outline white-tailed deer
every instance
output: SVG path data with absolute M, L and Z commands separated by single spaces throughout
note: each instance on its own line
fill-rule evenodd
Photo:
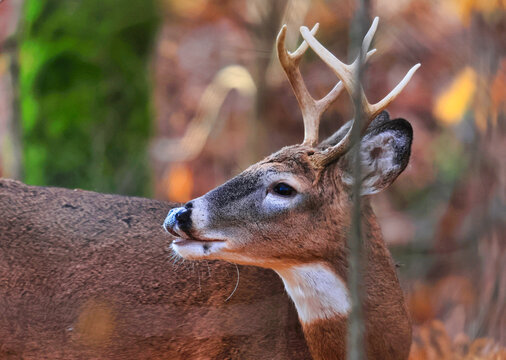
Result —
M 346 240 L 349 231 L 352 197 L 377 193 L 392 183 L 408 164 L 412 139 L 412 128 L 405 119 L 390 120 L 387 112 L 382 112 L 407 83 L 419 65 L 413 67 L 395 89 L 377 104 L 370 104 L 363 95 L 362 110 L 364 121 L 360 146 L 362 166 L 362 185 L 360 194 L 351 194 L 352 177 L 349 150 L 351 146 L 352 120 L 328 139 L 318 145 L 318 129 L 320 117 L 325 110 L 337 97 L 343 87 L 351 95 L 355 88 L 362 92 L 361 84 L 356 84 L 356 71 L 367 55 L 348 66 L 340 62 L 314 38 L 316 27 L 311 31 L 302 26 L 303 43 L 292 55 L 286 51 L 284 44 L 286 28 L 282 27 L 277 42 L 279 58 L 293 88 L 302 111 L 305 131 L 303 144 L 286 147 L 253 165 L 231 180 L 204 195 L 170 211 L 164 223 L 166 230 L 178 238 L 171 243 L 174 252 L 189 260 L 214 259 L 272 269 L 278 273 L 295 305 L 312 356 L 316 359 L 344 359 L 346 350 L 347 317 L 351 307 L 347 285 L 347 253 Z M 366 196 L 361 201 L 364 232 L 364 247 L 366 262 L 363 275 L 366 352 L 369 359 L 406 359 L 409 353 L 411 338 L 411 325 L 392 259 L 382 239 L 381 232 Z M 322 100 L 316 101 L 309 95 L 298 68 L 298 63 L 309 45 L 341 80 Z M 362 53 L 366 54 L 378 23 L 376 17 L 362 44 Z

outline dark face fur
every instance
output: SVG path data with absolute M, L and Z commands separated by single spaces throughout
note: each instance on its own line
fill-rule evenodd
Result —
M 256 265 L 275 269 L 303 262 L 310 262 L 342 252 L 349 225 L 351 176 L 346 156 L 323 169 L 316 169 L 310 160 L 314 149 L 298 145 L 285 148 L 249 168 L 234 178 L 199 198 L 192 200 L 183 207 L 171 210 L 164 224 L 168 231 L 178 237 L 172 245 L 175 252 L 187 259 L 220 259 L 242 264 Z M 363 165 L 364 186 L 361 194 L 371 194 L 389 185 L 406 166 L 411 142 L 411 128 L 405 120 L 394 120 L 374 126 L 364 138 L 361 145 Z

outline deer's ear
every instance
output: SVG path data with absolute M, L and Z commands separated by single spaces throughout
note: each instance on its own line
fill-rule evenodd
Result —
M 367 195 L 377 193 L 390 185 L 406 167 L 409 161 L 413 133 L 411 125 L 405 119 L 395 119 L 395 120 L 383 122 L 372 128 L 370 127 L 360 144 L 360 149 L 362 169 L 361 172 L 362 180 L 361 195 Z M 354 151 L 350 151 L 340 160 L 339 165 L 342 169 L 343 173 L 343 182 L 347 185 L 351 187 L 353 183 L 351 155 Z

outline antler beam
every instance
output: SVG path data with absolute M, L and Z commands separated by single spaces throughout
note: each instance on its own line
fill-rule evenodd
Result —
M 375 104 L 370 104 L 365 95 L 361 83 L 357 81 L 357 73 L 363 61 L 359 55 L 353 63 L 349 64 L 345 64 L 339 60 L 318 42 L 314 36 L 314 32 L 309 30 L 306 26 L 302 26 L 300 30 L 301 34 L 305 41 L 313 50 L 334 72 L 342 82 L 344 87 L 349 94 L 353 97 L 354 91 L 360 91 L 362 112 L 365 120 L 362 127 L 361 132 L 364 133 L 371 121 L 396 98 L 407 84 L 415 72 L 421 65 L 417 64 L 411 68 L 399 84 L 386 96 L 382 100 Z M 351 128 L 339 143 L 319 153 L 315 153 L 314 160 L 315 166 L 324 166 L 332 162 L 349 149 L 351 141 Z M 379 18 L 376 17 L 363 40 L 361 54 L 365 54 L 369 47 L 378 25 Z
M 308 44 L 305 40 L 293 53 L 287 51 L 285 45 L 286 31 L 287 27 L 284 24 L 277 37 L 277 47 L 278 57 L 292 87 L 302 112 L 305 132 L 303 144 L 312 147 L 316 146 L 318 142 L 319 125 L 321 116 L 337 98 L 343 89 L 343 84 L 340 80 L 327 95 L 319 100 L 315 100 L 310 94 L 305 84 L 299 69 L 299 64 L 302 57 L 308 48 Z M 318 23 L 308 32 L 314 37 L 318 29 L 319 25 Z M 377 50 L 373 49 L 367 55 L 367 59 Z

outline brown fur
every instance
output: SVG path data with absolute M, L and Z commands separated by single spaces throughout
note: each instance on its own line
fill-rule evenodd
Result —
M 161 225 L 168 211 L 174 204 L 145 199 L 101 194 L 86 191 L 26 186 L 20 182 L 2 179 L 0 183 L 0 359 L 246 359 L 306 359 L 310 358 L 294 308 L 276 274 L 262 268 L 240 267 L 241 282 L 229 302 L 224 302 L 234 288 L 236 280 L 236 266 L 222 262 L 174 265 L 169 261 L 171 236 L 164 232 Z

